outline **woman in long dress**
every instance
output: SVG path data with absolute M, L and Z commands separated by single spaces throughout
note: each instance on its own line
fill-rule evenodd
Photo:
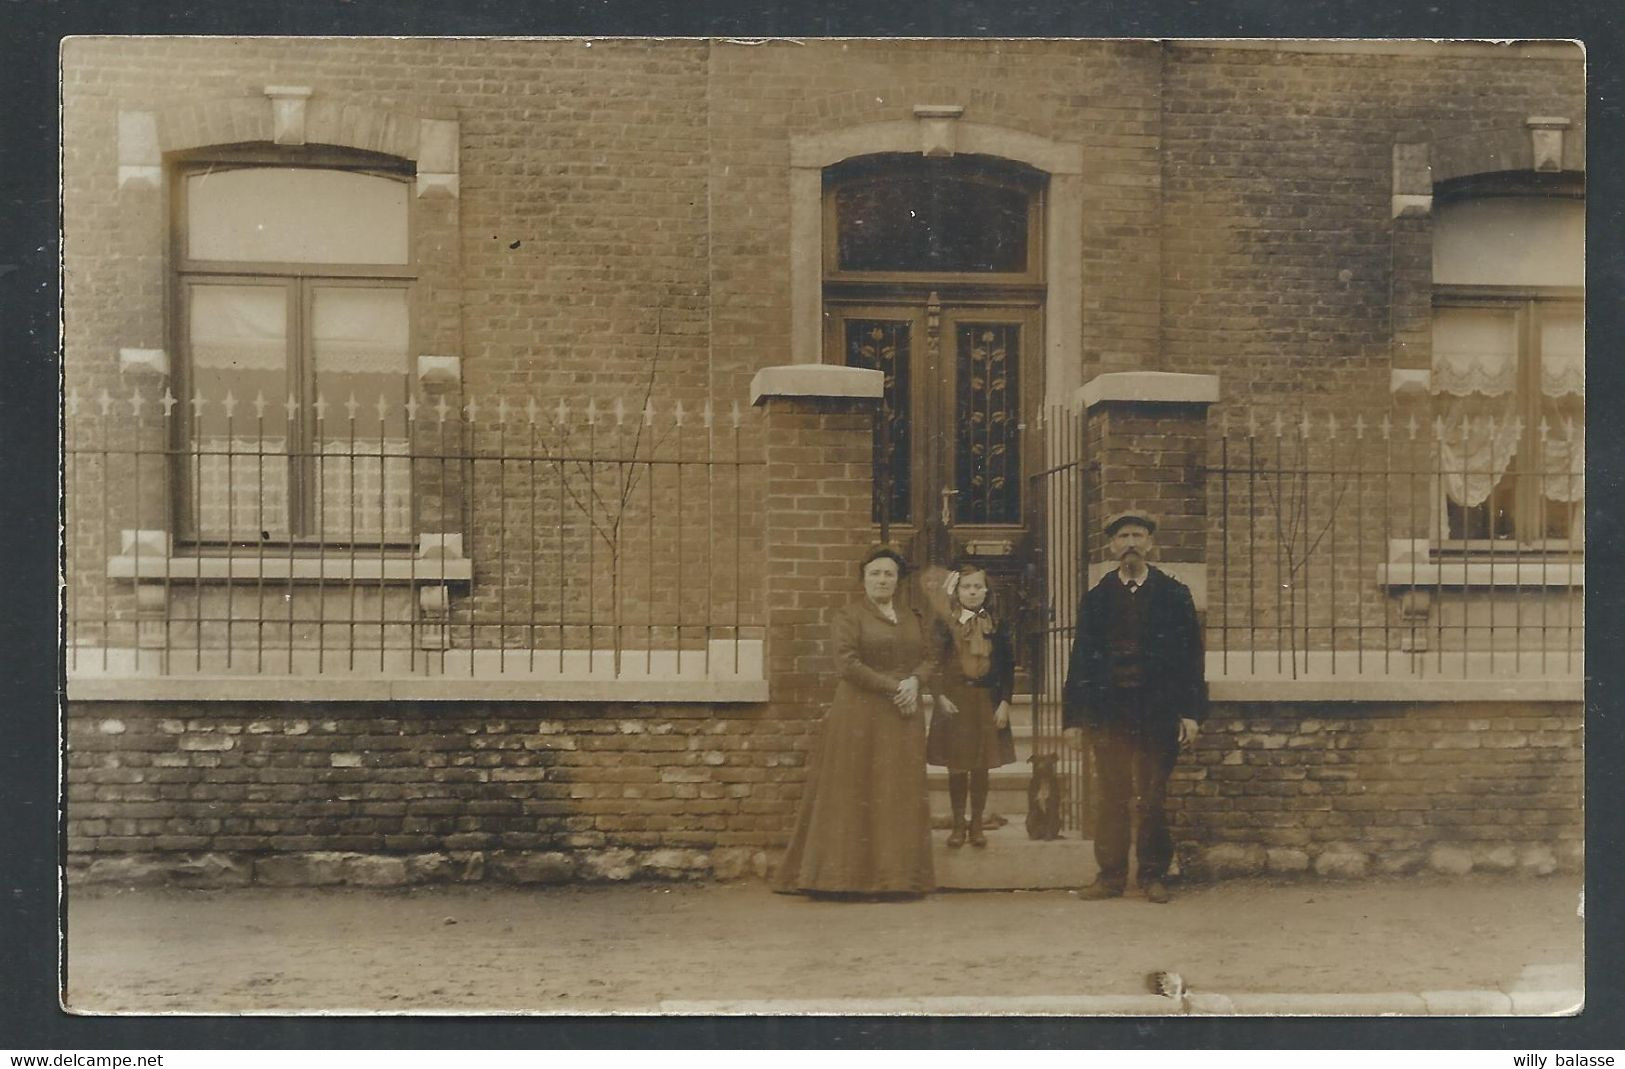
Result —
M 839 681 L 832 705 L 823 720 L 792 839 L 775 878 L 776 891 L 866 895 L 920 895 L 934 889 L 925 760 L 925 729 L 921 693 L 934 674 L 938 641 L 917 613 L 894 600 L 905 562 L 896 549 L 883 545 L 872 548 L 860 566 L 865 596 L 838 610 L 833 619 L 833 642 Z

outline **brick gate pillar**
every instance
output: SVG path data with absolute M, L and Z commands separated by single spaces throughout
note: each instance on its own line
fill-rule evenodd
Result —
M 1218 400 L 1218 376 L 1153 372 L 1120 372 L 1100 375 L 1079 389 L 1074 404 L 1086 412 L 1086 454 L 1090 459 L 1084 491 L 1089 528 L 1085 533 L 1091 584 L 1108 569 L 1101 524 L 1108 515 L 1129 508 L 1146 509 L 1158 518 L 1156 564 L 1191 587 L 1198 609 L 1205 608 L 1207 531 L 1205 475 L 1208 443 L 1207 426 L 1209 407 Z
M 872 416 L 884 390 L 881 371 L 828 365 L 803 364 L 763 368 L 751 383 L 751 403 L 764 408 L 766 472 L 764 561 L 767 623 L 765 659 L 772 716 L 787 736 L 781 757 L 789 763 L 780 790 L 758 791 L 758 800 L 779 812 L 783 837 L 793 820 L 812 730 L 833 692 L 835 681 L 828 629 L 832 609 L 849 602 L 861 588 L 855 565 L 872 539 Z

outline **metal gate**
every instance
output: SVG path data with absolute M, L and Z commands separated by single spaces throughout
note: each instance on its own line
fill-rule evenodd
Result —
M 1078 603 L 1089 582 L 1089 513 L 1086 488 L 1093 479 L 1086 453 L 1084 414 L 1054 405 L 1039 411 L 1038 436 L 1043 455 L 1029 478 L 1029 491 L 1043 519 L 1043 534 L 1035 557 L 1041 580 L 1032 586 L 1037 603 L 1028 615 L 1027 639 L 1032 691 L 1033 754 L 1058 754 L 1058 771 L 1063 792 L 1063 827 L 1069 832 L 1093 835 L 1090 754 L 1069 749 L 1062 741 L 1062 698 Z

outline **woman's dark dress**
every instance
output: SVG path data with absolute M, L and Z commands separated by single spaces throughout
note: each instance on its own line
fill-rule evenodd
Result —
M 901 680 L 913 675 L 928 689 L 935 665 L 919 615 L 898 605 L 896 624 L 886 619 L 866 598 L 838 610 L 833 621 L 835 656 L 840 679 L 833 702 L 823 720 L 793 834 L 774 881 L 775 890 L 864 893 L 926 893 L 935 887 L 930 845 L 923 706 L 905 719 L 891 700 Z
M 958 712 L 946 717 L 939 708 L 931 718 L 927 747 L 927 763 L 961 771 L 993 768 L 1015 761 L 1013 737 L 1010 727 L 996 727 L 994 714 L 999 702 L 1011 700 L 1014 687 L 1013 647 L 1006 627 L 995 621 L 990 624 L 988 670 L 975 678 L 968 678 L 964 669 L 967 628 L 981 625 L 975 616 L 967 623 L 956 618 L 945 625 L 953 639 L 938 675 L 938 689 L 956 705 Z

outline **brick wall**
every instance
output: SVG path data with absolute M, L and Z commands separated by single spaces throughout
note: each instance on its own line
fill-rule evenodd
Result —
M 1573 870 L 1583 865 L 1583 710 L 1572 702 L 1338 703 L 1218 703 L 1212 708 L 1194 750 L 1184 755 L 1169 784 L 1170 808 L 1183 866 L 1194 874 L 1219 876 L 1312 871 L 1329 877 L 1435 872 Z
M 78 703 L 68 710 L 68 848 L 71 875 L 96 879 L 198 879 L 213 882 L 412 882 L 443 879 L 543 880 L 737 875 L 765 871 L 763 848 L 779 840 L 801 773 L 799 728 L 786 728 L 767 707 L 639 704 L 265 703 Z

